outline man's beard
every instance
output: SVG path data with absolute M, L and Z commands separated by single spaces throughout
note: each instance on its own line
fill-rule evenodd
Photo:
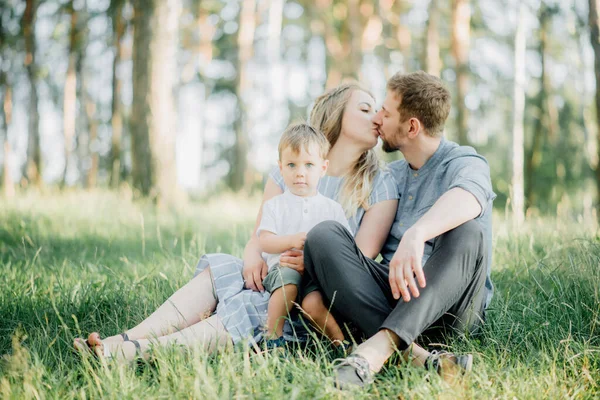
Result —
M 387 153 L 389 153 L 397 151 L 398 149 L 392 146 L 386 141 L 382 139 L 382 150 Z

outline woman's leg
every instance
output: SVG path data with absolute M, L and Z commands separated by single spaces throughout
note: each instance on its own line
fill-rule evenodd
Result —
M 142 339 L 136 339 L 140 347 L 139 349 L 144 357 L 152 345 L 157 346 L 165 346 L 173 344 L 177 344 L 191 348 L 198 346 L 204 348 L 209 351 L 213 351 L 221 347 L 232 344 L 231 338 L 217 315 L 214 315 L 179 331 L 171 334 L 158 337 L 153 337 Z M 101 340 L 95 332 L 89 335 L 88 341 L 93 350 L 100 356 L 105 355 L 104 347 L 106 346 L 111 357 L 119 361 L 126 361 L 135 359 L 137 356 L 137 350 L 134 342 L 125 342 L 117 343 L 107 340 Z
M 215 309 L 217 304 L 210 268 L 210 266 L 178 290 L 147 318 L 135 327 L 125 331 L 129 339 L 134 340 L 145 339 L 162 336 L 191 326 L 209 317 Z M 123 342 L 123 338 L 120 334 L 103 339 L 107 342 Z

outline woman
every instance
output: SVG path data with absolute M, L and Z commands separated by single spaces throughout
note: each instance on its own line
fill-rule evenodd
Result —
M 175 293 L 151 315 L 135 327 L 122 334 L 101 340 L 97 332 L 90 334 L 87 341 L 76 339 L 74 345 L 80 351 L 90 349 L 98 355 L 127 360 L 135 358 L 137 353 L 145 353 L 150 345 L 175 343 L 188 346 L 201 345 L 210 350 L 214 348 L 248 339 L 260 341 L 265 321 L 269 294 L 263 291 L 262 280 L 267 272 L 267 267 L 261 255 L 256 230 L 262 214 L 260 210 L 253 233 L 244 250 L 243 260 L 224 254 L 209 254 L 201 258 L 194 278 Z M 311 113 L 310 123 L 324 132 L 331 144 L 328 173 L 319 184 L 319 192 L 340 202 L 345 210 L 357 244 L 365 256 L 375 258 L 381 250 L 395 216 L 398 198 L 398 192 L 393 176 L 379 169 L 379 162 L 373 149 L 379 137 L 371 119 L 375 114 L 374 97 L 356 84 L 343 84 L 327 92 L 318 98 Z M 275 169 L 270 175 L 264 190 L 263 202 L 284 192 L 285 187 L 279 171 Z M 280 264 L 304 272 L 302 252 L 290 251 L 282 255 Z M 310 301 L 302 303 L 304 307 L 311 307 Z

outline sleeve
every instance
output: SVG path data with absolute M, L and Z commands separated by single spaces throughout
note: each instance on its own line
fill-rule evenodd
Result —
M 345 213 L 343 209 L 340 204 L 336 202 L 334 205 L 334 219 L 337 223 L 338 222 L 344 226 L 353 237 L 354 235 L 350 227 L 348 220 L 345 215 Z
M 371 206 L 381 201 L 399 199 L 399 191 L 398 184 L 391 171 L 389 170 L 383 170 L 377 174 L 373 183 L 373 186 L 369 200 L 369 203 Z
M 282 176 L 280 171 L 278 167 L 274 167 L 270 172 L 268 176 L 273 179 L 276 184 L 280 187 L 282 191 L 286 191 L 286 187 Z
M 479 203 L 482 209 L 480 216 L 483 215 L 489 205 L 496 196 L 492 188 L 489 165 L 485 159 L 478 155 L 474 155 L 457 158 L 451 162 L 448 169 L 451 177 L 448 190 L 458 187 L 467 191 L 473 195 Z
M 277 234 L 276 214 L 274 205 L 272 201 L 267 201 L 263 207 L 262 214 L 259 226 L 255 235 L 259 236 L 262 231 L 267 231 L 272 233 Z

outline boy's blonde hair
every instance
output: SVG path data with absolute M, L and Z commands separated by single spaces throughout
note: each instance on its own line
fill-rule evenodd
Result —
M 283 151 L 287 148 L 291 148 L 293 152 L 298 153 L 302 148 L 308 153 L 312 144 L 316 145 L 318 149 L 319 155 L 322 159 L 326 159 L 330 148 L 330 145 L 323 133 L 306 123 L 295 123 L 297 124 L 290 125 L 284 132 L 281 137 L 278 148 L 280 161 Z

